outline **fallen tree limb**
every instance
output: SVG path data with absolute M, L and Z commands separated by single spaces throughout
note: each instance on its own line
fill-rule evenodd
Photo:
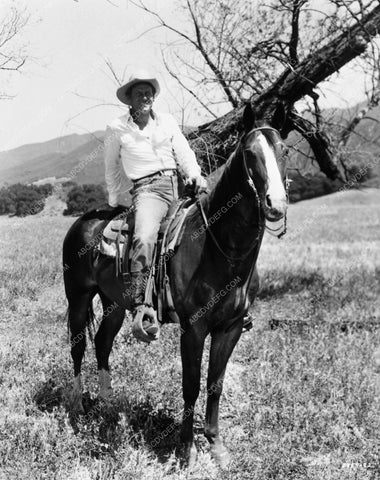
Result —
M 293 68 L 289 66 L 271 86 L 260 95 L 255 95 L 250 101 L 259 118 L 266 118 L 270 122 L 274 112 L 280 103 L 284 105 L 288 114 L 287 121 L 281 128 L 281 134 L 285 139 L 291 130 L 298 130 L 307 140 L 310 144 L 321 170 L 331 179 L 339 178 L 339 170 L 335 162 L 326 133 L 316 129 L 311 122 L 293 114 L 294 110 L 294 103 L 307 95 L 313 95 L 313 90 L 316 86 L 366 50 L 367 45 L 380 31 L 380 4 L 360 21 L 349 27 L 329 43 L 307 57 Z M 233 149 L 242 130 L 242 117 L 243 105 L 213 121 L 205 124 L 193 130 L 188 135 L 193 148 L 197 151 L 198 158 L 205 172 L 209 173 L 224 163 Z

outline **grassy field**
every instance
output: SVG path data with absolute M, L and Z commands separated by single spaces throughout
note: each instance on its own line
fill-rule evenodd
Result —
M 65 407 L 72 376 L 65 316 L 66 305 L 60 264 L 62 240 L 73 218 L 39 216 L 22 219 L 0 217 L 0 309 L 0 480 L 68 479 L 77 480 L 181 479 L 314 480 L 371 480 L 380 478 L 380 286 L 380 190 L 348 192 L 299 203 L 290 207 L 287 238 L 281 241 L 266 236 L 260 256 L 261 292 L 253 310 L 255 328 L 243 335 L 228 366 L 221 408 L 222 433 L 233 459 L 228 471 L 220 472 L 211 461 L 202 432 L 206 393 L 204 384 L 197 408 L 196 425 L 199 456 L 197 469 L 190 473 L 180 469 L 173 456 L 182 405 L 178 327 L 164 326 L 160 343 L 150 345 L 140 344 L 131 337 L 129 322 L 125 322 L 111 357 L 115 398 L 113 407 L 106 411 L 96 402 L 97 382 L 94 349 L 89 345 L 84 366 L 86 415 L 75 419 Z M 156 442 L 163 431 L 171 433 Z

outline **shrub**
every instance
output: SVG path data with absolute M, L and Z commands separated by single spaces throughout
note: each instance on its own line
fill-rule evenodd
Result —
M 64 202 L 67 203 L 68 195 L 69 191 L 71 190 L 78 185 L 77 183 L 71 180 L 67 181 L 65 181 L 58 185 L 56 189 L 55 188 L 54 192 L 55 196 Z
M 62 183 L 62 187 L 65 188 L 69 188 L 69 189 L 74 187 L 78 185 L 77 184 L 76 182 L 71 180 L 67 180 Z
M 320 173 L 316 173 L 318 174 L 301 176 L 301 175 L 292 176 L 292 182 L 290 186 L 290 191 L 289 193 L 291 202 L 295 202 L 306 199 L 314 198 L 335 192 L 339 189 L 339 182 L 330 180 Z
M 52 191 L 52 185 L 48 184 L 39 186 L 31 185 L 26 185 L 18 183 L 0 189 L 0 214 L 7 214 L 21 216 L 33 215 L 43 210 L 45 203 L 45 199 Z
M 104 190 L 101 185 L 93 184 L 76 185 L 68 192 L 67 199 L 67 209 L 63 212 L 65 216 L 66 215 L 80 215 L 106 202 L 106 198 Z
M 31 185 L 31 186 L 34 190 L 40 194 L 45 198 L 52 194 L 53 190 L 53 185 L 49 183 L 41 185 L 38 186 L 36 185 Z
M 369 167 L 365 165 L 351 165 L 348 169 L 348 182 L 352 182 L 357 185 L 358 188 L 362 182 L 363 183 L 364 183 L 371 179 L 374 175 L 373 167 Z

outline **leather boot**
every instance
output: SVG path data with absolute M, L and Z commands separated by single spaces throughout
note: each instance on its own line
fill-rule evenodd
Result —
M 147 274 L 142 272 L 131 272 L 131 279 L 130 287 L 131 297 L 131 310 L 133 313 L 133 324 L 132 331 L 137 338 L 144 341 L 150 341 L 158 339 L 159 328 L 156 313 L 152 307 L 144 305 L 147 278 Z M 142 329 L 145 333 L 141 336 L 141 331 Z

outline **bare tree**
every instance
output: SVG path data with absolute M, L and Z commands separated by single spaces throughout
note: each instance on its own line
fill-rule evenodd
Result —
M 235 108 L 267 88 L 274 82 L 285 67 L 294 67 L 307 56 L 327 43 L 345 27 L 349 26 L 352 15 L 343 5 L 351 2 L 330 1 L 328 14 L 310 7 L 306 0 L 278 0 L 267 3 L 242 0 L 232 3 L 228 0 L 182 0 L 179 4 L 184 18 L 188 17 L 188 24 L 180 29 L 170 24 L 158 13 L 148 8 L 143 0 L 129 0 L 136 6 L 155 18 L 157 26 L 165 29 L 172 34 L 172 40 L 162 45 L 166 65 L 170 66 L 170 72 L 177 80 L 181 78 L 182 86 L 190 90 L 210 105 L 225 101 Z M 219 95 L 214 94 L 217 88 Z
M 30 17 L 25 10 L 20 10 L 14 7 L 11 7 L 5 17 L 1 19 L 0 36 L 0 70 L 4 79 L 5 74 L 11 72 L 20 72 L 24 66 L 28 57 L 25 45 L 20 42 L 20 35 L 22 31 L 28 23 Z M 12 98 L 12 96 L 0 90 L 0 99 L 7 99 Z
M 318 103 L 318 85 L 343 66 L 360 56 L 362 65 L 371 73 L 372 83 L 368 90 L 368 97 L 372 99 L 378 82 L 378 52 L 376 40 L 380 25 L 380 7 L 377 0 L 331 0 L 325 3 L 323 12 L 316 7 L 317 3 L 304 0 L 274 0 L 267 3 L 239 1 L 232 3 L 227 0 L 182 0 L 179 6 L 190 21 L 180 29 L 166 21 L 159 13 L 148 8 L 143 0 L 129 0 L 136 6 L 156 19 L 158 27 L 165 29 L 170 35 L 169 39 L 162 47 L 165 64 L 169 72 L 198 102 L 212 117 L 218 116 L 215 110 L 221 102 L 230 105 L 230 112 L 198 128 L 190 136 L 207 171 L 223 163 L 231 150 L 241 129 L 241 105 L 249 99 L 261 116 L 270 119 L 280 102 L 288 112 L 287 120 L 281 127 L 281 132 L 285 139 L 291 131 L 296 131 L 308 142 L 322 172 L 331 178 L 339 177 L 337 148 L 342 148 L 342 143 L 334 146 L 326 130 Z M 295 110 L 295 102 L 308 96 L 312 100 L 313 114 L 312 118 L 305 118 Z
M 274 13 L 262 4 L 238 0 L 232 5 L 228 0 L 184 0 L 179 8 L 183 18 L 189 17 L 188 28 L 180 29 L 168 23 L 160 14 L 149 9 L 142 0 L 131 0 L 132 3 L 156 19 L 158 25 L 172 34 L 170 42 L 161 44 L 165 64 L 169 67 L 169 73 L 186 89 L 192 94 L 209 113 L 213 106 L 224 102 L 229 103 L 232 108 L 236 108 L 251 97 L 254 93 L 258 93 L 268 86 L 276 77 L 276 71 L 287 62 L 286 46 L 281 37 L 285 24 L 283 11 Z M 218 113 L 214 111 L 214 116 Z

